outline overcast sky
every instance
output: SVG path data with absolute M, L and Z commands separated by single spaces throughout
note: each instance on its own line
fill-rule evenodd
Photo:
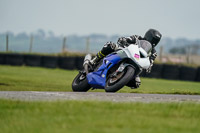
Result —
M 200 0 L 0 0 L 0 33 L 10 31 L 16 33 L 25 32 L 29 33 L 37 31 L 39 29 L 43 29 L 46 31 L 53 31 L 57 35 L 69 35 L 73 34 L 84 35 L 88 35 L 93 33 L 97 33 L 109 35 L 119 34 L 120 35 L 130 35 L 134 34 L 143 35 L 149 28 L 153 28 L 157 29 L 165 36 L 174 38 L 183 37 L 190 39 L 200 39 Z

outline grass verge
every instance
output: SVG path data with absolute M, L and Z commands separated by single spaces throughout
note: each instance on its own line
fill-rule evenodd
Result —
M 78 71 L 73 71 L 58 69 L 51 69 L 35 67 L 31 67 L 19 66 L 21 67 L 13 66 L 0 66 L 0 90 L 11 91 L 72 91 L 71 86 L 71 84 L 74 78 L 78 73 Z M 200 93 L 200 82 L 177 81 L 170 80 L 157 79 L 141 78 L 142 82 L 141 88 L 134 90 L 129 89 L 131 88 L 125 87 L 118 92 L 131 93 L 150 93 L 171 94 L 195 94 L 199 95 Z M 99 91 L 103 91 L 104 93 L 104 90 L 91 90 L 94 92 Z
M 12 132 L 19 133 L 56 133 L 64 133 L 68 132 L 73 133 L 90 133 L 88 132 L 97 133 L 123 133 L 121 132 L 130 133 L 134 132 L 137 133 L 141 132 L 156 133 L 174 133 L 178 132 L 185 133 L 200 133 L 200 121 L 199 117 L 200 113 L 200 104 L 190 103 L 168 103 L 164 104 L 158 103 L 151 103 L 147 104 L 143 103 L 120 103 L 89 101 L 67 101 L 45 102 L 25 102 L 21 101 L 1 100 L 0 98 L 0 128 L 2 133 L 8 133 Z

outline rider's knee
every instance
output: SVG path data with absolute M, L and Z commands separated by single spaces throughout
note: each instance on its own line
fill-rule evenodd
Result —
M 128 81 L 130 82 L 126 85 L 132 88 L 130 89 L 136 89 L 140 87 L 141 83 L 140 77 L 138 76 L 137 76 L 130 81 Z
M 140 87 L 141 83 L 140 77 L 138 76 L 136 76 L 135 79 L 135 87 L 138 88 Z

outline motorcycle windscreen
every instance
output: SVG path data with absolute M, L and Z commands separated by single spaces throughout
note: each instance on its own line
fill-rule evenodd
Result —
M 148 41 L 144 40 L 138 40 L 140 41 L 139 46 L 140 47 L 142 47 L 149 55 L 149 51 L 150 53 L 152 49 L 152 46 Z
M 121 59 L 119 55 L 115 54 L 112 54 L 108 56 L 104 59 L 102 64 L 96 72 L 92 72 L 87 75 L 87 79 L 89 84 L 94 88 L 100 88 L 104 89 L 106 84 L 106 78 L 108 70 L 113 66 L 118 63 Z

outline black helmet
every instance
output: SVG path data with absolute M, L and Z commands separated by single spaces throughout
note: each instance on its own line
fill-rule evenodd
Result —
M 144 38 L 145 40 L 149 41 L 152 45 L 154 47 L 158 44 L 162 36 L 160 32 L 154 29 L 150 29 L 145 33 Z

